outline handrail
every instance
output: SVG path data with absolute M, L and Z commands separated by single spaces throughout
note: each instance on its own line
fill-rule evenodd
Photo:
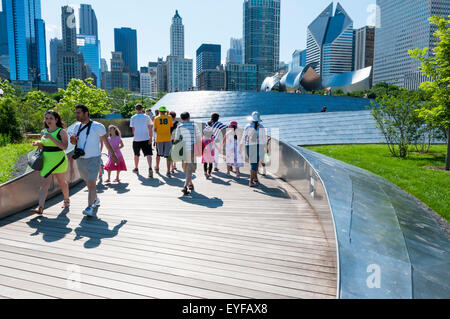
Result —
M 450 262 L 450 241 L 431 216 L 408 194 L 390 182 L 369 172 L 305 149 L 279 142 L 279 164 L 274 173 L 289 183 L 300 192 L 315 210 L 324 227 L 324 231 L 329 242 L 335 240 L 338 275 L 338 290 L 337 297 L 345 299 L 352 298 L 392 298 L 399 299 L 422 298 L 450 298 L 450 276 L 448 269 Z M 276 152 L 272 152 L 272 157 L 277 156 Z

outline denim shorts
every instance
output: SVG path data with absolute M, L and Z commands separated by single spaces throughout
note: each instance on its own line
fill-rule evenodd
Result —
M 258 165 L 261 159 L 261 156 L 264 155 L 264 145 L 258 144 L 260 145 L 247 145 L 246 148 L 247 155 L 250 163 L 250 167 L 251 171 L 258 171 Z

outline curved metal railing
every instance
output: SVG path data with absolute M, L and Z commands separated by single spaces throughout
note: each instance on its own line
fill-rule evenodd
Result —
M 272 161 L 280 159 L 273 172 L 296 188 L 305 198 L 315 210 L 322 223 L 327 238 L 331 246 L 335 241 L 338 275 L 338 298 L 394 298 L 399 299 L 422 298 L 450 298 L 450 241 L 427 211 L 420 206 L 414 198 L 390 182 L 369 172 L 302 148 L 293 146 L 280 142 L 278 152 L 272 152 Z

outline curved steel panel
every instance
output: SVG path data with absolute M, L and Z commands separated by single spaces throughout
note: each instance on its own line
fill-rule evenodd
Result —
M 201 118 L 210 117 L 212 113 L 217 112 L 223 117 L 230 117 L 249 116 L 253 111 L 257 110 L 263 115 L 311 113 L 319 113 L 323 106 L 327 106 L 328 112 L 347 111 L 357 111 L 364 110 L 371 104 L 369 99 L 346 97 L 340 97 L 306 94 L 294 94 L 274 92 L 267 93 L 263 92 L 234 92 L 212 91 L 199 91 L 197 92 L 181 92 L 168 94 L 155 105 L 154 109 L 164 105 L 171 111 L 175 111 L 179 116 L 182 112 L 189 111 L 192 118 Z
M 339 298 L 450 298 L 450 243 L 445 234 L 427 212 L 419 206 L 411 196 L 388 181 L 369 172 L 299 147 L 293 147 L 280 142 L 280 168 L 276 174 L 293 184 L 310 202 L 315 209 L 315 204 L 311 197 L 315 194 L 308 191 L 307 181 L 312 175 L 310 189 L 316 191 L 318 185 L 323 186 L 329 203 L 334 224 L 337 246 L 339 277 Z M 325 228 L 330 233 L 326 209 L 317 213 L 325 223 Z M 308 172 L 307 166 L 316 172 L 321 183 L 317 184 L 313 173 Z M 302 161 L 293 157 L 292 152 L 309 164 L 297 165 Z

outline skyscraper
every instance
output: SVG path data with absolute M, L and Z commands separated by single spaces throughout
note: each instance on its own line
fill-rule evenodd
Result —
M 9 70 L 9 62 L 8 41 L 8 37 L 6 19 L 6 12 L 2 11 L 1 13 L 0 11 L 0 65 L 4 68 L 8 70 Z
M 177 10 L 172 20 L 172 24 L 170 28 L 170 34 L 171 55 L 167 57 L 167 86 L 168 92 L 178 92 L 191 90 L 193 87 L 193 59 L 184 59 L 184 26 L 182 22 L 182 19 Z
M 46 56 L 45 24 L 41 17 L 41 4 L 40 0 L 2 0 L 3 11 L 6 15 L 6 26 L 8 41 L 8 48 L 10 77 L 12 81 L 48 81 L 47 59 Z
M 305 67 L 306 65 L 306 54 L 307 50 L 295 50 L 293 54 L 292 55 L 292 61 L 290 67 L 290 68 L 301 67 Z
M 134 74 L 138 73 L 138 62 L 137 41 L 137 32 L 135 29 L 127 28 L 115 28 L 114 30 L 115 52 L 122 52 L 122 57 L 124 62 L 124 66 L 128 69 L 130 73 Z
M 50 40 L 50 77 L 51 81 L 56 82 L 57 80 L 57 58 L 58 46 L 62 46 L 62 40 L 57 38 L 54 38 Z
M 203 44 L 197 49 L 196 56 L 196 76 L 198 77 L 200 73 L 204 70 L 213 70 L 221 64 L 221 46 L 213 44 Z
M 81 4 L 80 7 L 79 11 L 80 25 L 79 34 L 84 35 L 90 35 L 95 36 L 97 40 L 98 38 L 98 25 L 96 16 L 95 12 L 92 8 L 91 5 L 85 4 Z
M 77 41 L 78 53 L 82 54 L 85 64 L 87 64 L 95 77 L 97 87 L 101 87 L 100 59 L 101 55 L 100 48 L 100 43 L 95 35 L 77 35 Z M 91 77 L 90 74 L 86 76 Z
M 168 87 L 167 85 L 168 81 L 167 66 L 167 62 L 162 59 L 164 58 L 158 58 L 157 65 L 157 91 L 160 92 L 168 92 Z
M 422 75 L 419 69 L 420 63 L 411 58 L 408 53 L 409 49 L 422 48 L 426 47 L 433 48 L 436 40 L 432 34 L 436 31 L 435 27 L 430 25 L 428 18 L 431 16 L 446 16 L 450 15 L 450 1 L 446 0 L 398 0 L 394 1 L 386 0 L 377 0 L 378 10 L 378 20 L 381 24 L 376 28 L 375 41 L 374 74 L 374 84 L 381 82 L 385 82 L 410 89 L 417 89 L 421 83 L 428 80 L 427 76 Z
M 182 19 L 177 9 L 175 15 L 172 20 L 172 24 L 170 30 L 170 55 L 175 57 L 184 58 L 184 26 L 182 22 Z
M 73 8 L 69 6 L 63 6 L 61 9 L 62 37 L 62 45 L 58 45 L 57 60 L 57 84 L 58 88 L 66 89 L 68 85 L 73 78 L 80 79 L 84 79 L 83 76 L 84 60 L 82 55 L 78 53 L 76 29 L 76 22 Z
M 258 77 L 257 82 L 257 87 L 260 86 L 266 77 L 274 75 L 277 71 L 279 66 L 280 44 L 280 0 L 244 0 L 243 9 L 244 17 L 243 34 L 244 60 L 246 64 L 253 64 L 257 66 Z
M 239 39 L 231 38 L 230 43 L 230 48 L 227 52 L 226 64 L 227 63 L 243 63 L 243 39 Z
M 131 90 L 131 81 L 130 74 L 125 66 L 122 56 L 122 52 L 111 52 L 112 56 L 110 64 L 111 66 L 111 71 L 103 73 L 103 77 L 102 84 L 104 89 L 109 91 L 117 88 L 121 88 L 127 90 Z
M 353 21 L 345 11 L 342 6 L 338 3 L 333 17 L 333 2 L 308 26 L 307 33 L 307 49 L 306 64 L 315 63 L 314 68 L 317 73 L 323 76 L 329 76 L 341 73 L 351 72 L 353 63 Z
M 373 65 L 374 53 L 375 27 L 371 26 L 366 26 L 361 28 L 354 31 L 354 70 L 359 70 Z

